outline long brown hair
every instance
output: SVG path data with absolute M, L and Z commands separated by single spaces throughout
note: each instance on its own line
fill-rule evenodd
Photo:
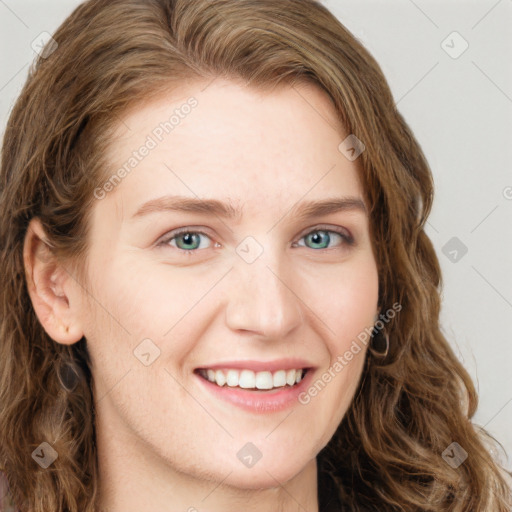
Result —
M 307 82 L 317 84 L 329 95 L 344 127 L 366 145 L 361 157 L 361 175 L 370 211 L 370 226 L 379 273 L 379 303 L 386 308 L 397 302 L 403 307 L 388 327 L 390 351 L 382 362 L 368 354 L 358 393 L 332 439 L 320 454 L 334 477 L 342 500 L 354 510 L 509 512 L 510 493 L 500 467 L 483 443 L 489 434 L 470 423 L 477 406 L 477 395 L 470 377 L 453 352 L 439 327 L 441 274 L 438 259 L 423 229 L 433 201 L 433 180 L 426 158 L 396 106 L 381 69 L 371 55 L 320 2 L 308 0 L 89 0 L 78 7 L 53 35 L 57 43 L 35 62 L 9 119 L 3 143 L 0 182 L 0 264 L 3 273 L 0 306 L 0 466 L 6 473 L 15 502 L 20 510 L 34 512 L 93 512 L 99 494 L 90 370 L 85 338 L 70 347 L 53 342 L 37 320 L 27 289 L 22 252 L 27 225 L 34 216 L 40 218 L 55 260 L 64 263 L 78 282 L 84 283 L 90 215 L 95 202 L 93 193 L 109 173 L 104 154 L 121 113 L 189 80 L 228 77 L 261 89 Z M 48 469 L 42 470 L 30 456 L 42 441 L 49 441 L 59 456 Z M 454 440 L 470 455 L 455 469 L 441 455 Z M 71 361 L 79 370 L 80 377 L 72 390 L 62 385 L 62 369 Z

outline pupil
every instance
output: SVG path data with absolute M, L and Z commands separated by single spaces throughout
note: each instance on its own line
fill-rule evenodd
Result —
M 193 234 L 191 233 L 186 233 L 181 235 L 182 242 L 186 245 L 191 244 L 193 244 Z
M 311 235 L 311 240 L 313 244 L 320 244 L 322 243 L 321 238 L 322 240 L 322 236 L 325 236 L 327 242 L 328 240 L 328 235 L 324 232 L 323 231 L 321 232 L 319 231 Z

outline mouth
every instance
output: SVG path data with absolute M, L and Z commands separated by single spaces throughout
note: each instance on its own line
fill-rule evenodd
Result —
M 261 371 L 257 372 L 247 369 L 224 369 L 198 368 L 194 372 L 203 379 L 216 386 L 221 388 L 226 387 L 253 392 L 268 393 L 275 392 L 280 390 L 294 388 L 303 380 L 311 368 L 300 368 L 284 370 L 270 371 Z
M 196 377 L 201 389 L 207 393 L 209 398 L 213 397 L 215 401 L 231 404 L 246 411 L 259 414 L 277 412 L 301 404 L 299 398 L 311 384 L 315 374 L 313 367 L 284 368 L 273 371 L 265 370 L 255 371 L 244 368 L 220 368 L 196 368 L 193 373 Z

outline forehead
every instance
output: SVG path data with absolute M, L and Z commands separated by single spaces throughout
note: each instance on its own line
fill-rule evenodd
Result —
M 133 107 L 121 119 L 107 155 L 113 173 L 123 167 L 128 171 L 107 198 L 115 201 L 117 209 L 126 220 L 143 202 L 163 194 L 202 197 L 231 198 L 230 203 L 239 206 L 248 202 L 256 206 L 272 200 L 274 204 L 290 204 L 301 197 L 312 200 L 333 195 L 334 190 L 344 195 L 361 194 L 357 161 L 352 163 L 339 151 L 339 144 L 347 137 L 329 97 L 321 88 L 306 84 L 298 86 L 283 85 L 271 91 L 265 91 L 218 79 L 211 84 L 195 83 L 161 96 L 147 103 Z

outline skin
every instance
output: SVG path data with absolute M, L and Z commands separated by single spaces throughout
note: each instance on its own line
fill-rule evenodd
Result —
M 193 373 L 194 368 L 228 360 L 272 360 L 284 357 L 301 357 L 313 364 L 318 379 L 346 352 L 359 333 L 372 326 L 379 311 L 377 268 L 369 233 L 368 215 L 360 211 L 341 211 L 302 221 L 287 212 L 298 202 L 344 195 L 363 198 L 358 159 L 350 162 L 337 148 L 347 134 L 339 124 L 328 95 L 313 85 L 283 86 L 266 93 L 231 81 L 217 79 L 209 85 L 194 83 L 126 112 L 107 154 L 114 170 L 122 166 L 160 122 L 193 95 L 199 105 L 111 191 L 93 206 L 87 283 L 80 283 L 48 256 L 40 223 L 34 218 L 27 231 L 24 252 L 29 292 L 40 322 L 56 343 L 72 344 L 85 335 L 92 362 L 96 408 L 101 510 L 120 512 L 159 511 L 318 511 L 316 454 L 328 443 L 353 399 L 361 375 L 366 349 L 361 350 L 307 405 L 298 402 L 286 410 L 264 414 L 249 412 L 211 396 Z M 129 220 L 145 201 L 168 194 L 225 200 L 243 209 L 237 221 L 209 215 L 164 211 Z M 147 337 L 160 349 L 160 356 L 147 367 L 134 356 L 133 351 Z M 263 253 L 249 265 L 235 249 L 249 235 L 263 247 Z M 158 246 L 163 236 L 180 227 L 194 227 L 208 233 L 191 242 L 179 237 Z M 263 456 L 251 469 L 241 463 L 236 454 L 248 441 L 256 445 Z M 353 246 L 329 230 L 330 240 L 310 241 L 306 235 L 320 229 L 339 229 L 355 238 Z M 178 247 L 195 251 L 194 255 L 179 253 Z

